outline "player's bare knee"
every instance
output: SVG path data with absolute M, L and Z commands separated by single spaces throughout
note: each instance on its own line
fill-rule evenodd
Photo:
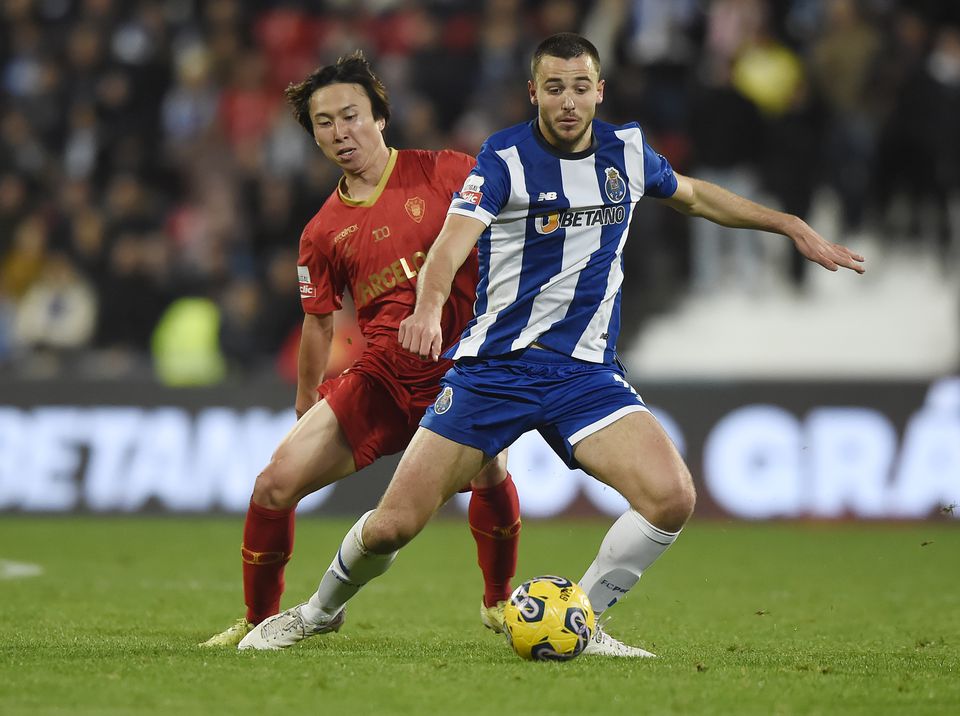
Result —
M 671 515 L 675 521 L 682 527 L 690 517 L 694 511 L 696 500 L 696 493 L 691 480 L 681 486 L 676 492 L 671 502 Z
M 696 497 L 692 482 L 688 480 L 677 484 L 674 489 L 661 495 L 655 500 L 652 510 L 652 514 L 648 519 L 659 528 L 672 532 L 680 530 L 692 514 L 695 504 Z
M 297 494 L 295 483 L 278 462 L 275 457 L 257 477 L 255 482 L 252 496 L 253 502 L 268 509 L 281 510 L 288 509 L 295 506 L 297 502 Z
M 388 554 L 400 549 L 410 542 L 419 533 L 423 525 L 408 515 L 392 512 L 383 513 L 378 511 L 368 519 L 364 527 L 362 537 L 366 549 L 377 554 Z
M 658 481 L 654 486 L 648 485 L 642 493 L 635 496 L 635 500 L 631 500 L 631 507 L 639 512 L 656 527 L 671 532 L 680 530 L 692 514 L 697 499 L 692 479 L 685 468 L 671 479 Z

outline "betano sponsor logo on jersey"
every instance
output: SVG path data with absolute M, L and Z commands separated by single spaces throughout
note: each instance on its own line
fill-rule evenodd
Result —
M 358 308 L 365 306 L 374 299 L 387 291 L 416 277 L 426 258 L 426 253 L 422 251 L 417 251 L 410 257 L 402 257 L 377 271 L 358 281 L 352 292 Z
M 626 208 L 622 205 L 598 207 L 597 208 L 573 210 L 565 209 L 540 215 L 534 218 L 534 224 L 538 234 L 547 235 L 561 228 L 602 226 L 623 223 L 626 218 Z

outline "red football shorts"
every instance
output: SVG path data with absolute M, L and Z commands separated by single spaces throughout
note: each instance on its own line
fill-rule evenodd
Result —
M 318 394 L 331 408 L 353 452 L 355 466 L 358 471 L 369 465 L 382 456 L 393 454 L 404 450 L 415 433 L 426 407 L 436 396 L 436 388 L 429 399 L 416 399 L 403 391 L 402 387 L 394 382 L 389 388 L 377 377 L 349 370 L 341 375 L 325 381 L 318 387 Z M 409 398 L 402 406 L 398 404 L 397 394 Z

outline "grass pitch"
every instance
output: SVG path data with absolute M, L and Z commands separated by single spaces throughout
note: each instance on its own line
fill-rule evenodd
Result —
M 6 518 L 0 524 L 0 676 L 0 714 L 234 713 L 407 714 L 714 714 L 960 714 L 960 530 L 956 524 L 893 525 L 745 524 L 694 521 L 667 555 L 651 569 L 628 599 L 611 611 L 610 633 L 659 653 L 658 660 L 579 659 L 567 664 L 521 662 L 502 640 L 481 627 L 477 615 L 481 581 L 465 520 L 436 521 L 402 554 L 389 574 L 370 585 L 351 603 L 344 630 L 275 654 L 200 650 L 196 644 L 243 614 L 238 555 L 242 518 Z M 609 524 L 601 521 L 530 522 L 523 529 L 518 578 L 553 572 L 578 579 Z M 351 521 L 306 518 L 298 521 L 296 554 L 287 571 L 286 607 L 309 595 Z M 42 575 L 17 577 L 9 561 L 39 565 Z

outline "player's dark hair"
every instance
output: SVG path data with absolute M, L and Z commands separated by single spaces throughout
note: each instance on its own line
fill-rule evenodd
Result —
M 567 60 L 579 57 L 585 54 L 591 57 L 599 74 L 600 70 L 600 60 L 597 48 L 587 39 L 576 33 L 563 32 L 552 35 L 541 42 L 536 49 L 531 60 L 531 78 L 535 80 L 537 67 L 544 56 L 549 56 Z
M 317 69 L 301 82 L 290 84 L 283 93 L 297 121 L 313 137 L 313 126 L 309 110 L 310 99 L 315 91 L 326 86 L 339 83 L 360 85 L 369 97 L 374 118 L 388 123 L 391 114 L 388 94 L 383 82 L 377 77 L 361 51 L 358 50 L 345 57 L 340 57 L 335 64 L 325 66 Z

